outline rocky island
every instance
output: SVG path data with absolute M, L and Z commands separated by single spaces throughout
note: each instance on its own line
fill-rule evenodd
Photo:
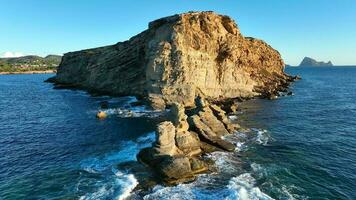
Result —
M 315 60 L 315 59 L 309 57 L 305 57 L 302 61 L 299 66 L 306 66 L 310 67 L 317 66 L 333 66 L 332 62 L 330 61 L 326 62 L 320 61 L 320 62 Z
M 239 129 L 239 125 L 231 122 L 226 113 L 235 112 L 237 108 L 237 102 L 255 97 L 274 98 L 284 91 L 296 77 L 291 77 L 284 72 L 284 63 L 279 52 L 263 41 L 258 39 L 243 36 L 236 24 L 230 17 L 210 12 L 189 12 L 159 19 L 149 23 L 148 29 L 126 41 L 108 46 L 67 53 L 63 57 L 56 76 L 47 80 L 54 83 L 57 88 L 80 88 L 90 92 L 118 96 L 132 95 L 137 97 L 154 109 L 159 110 L 170 109 L 167 120 L 157 125 L 156 136 L 156 142 L 150 147 L 142 150 L 137 156 L 138 160 L 151 168 L 165 183 L 172 184 L 194 180 L 196 174 L 211 171 L 210 162 L 204 159 L 203 155 L 213 151 L 234 151 L 235 146 L 223 139 L 224 135 L 232 134 Z

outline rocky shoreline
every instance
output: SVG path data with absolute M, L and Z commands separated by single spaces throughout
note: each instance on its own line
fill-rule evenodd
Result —
M 56 71 L 54 70 L 45 70 L 43 71 L 31 71 L 15 72 L 0 72 L 0 75 L 7 75 L 22 74 L 47 74 L 56 73 Z
M 158 176 L 160 181 L 168 185 L 174 185 L 179 183 L 188 182 L 195 180 L 196 176 L 202 173 L 209 173 L 215 171 L 214 163 L 210 160 L 206 159 L 206 155 L 215 151 L 227 151 L 231 152 L 235 151 L 235 145 L 223 139 L 223 137 L 244 130 L 240 125 L 229 119 L 228 114 L 236 113 L 238 109 L 238 104 L 243 100 L 239 99 L 215 103 L 209 102 L 201 97 L 197 97 L 195 107 L 191 108 L 185 108 L 180 104 L 173 104 L 168 115 L 168 120 L 157 125 L 156 134 L 156 142 L 153 143 L 152 146 L 141 150 L 137 156 L 138 160 L 151 168 Z
M 171 109 L 167 120 L 157 125 L 156 140 L 152 147 L 143 149 L 137 156 L 138 160 L 152 169 L 165 184 L 175 184 L 194 180 L 197 174 L 212 172 L 212 163 L 204 159 L 204 154 L 216 151 L 235 151 L 235 146 L 221 138 L 239 130 L 239 125 L 231 122 L 226 113 L 236 112 L 239 101 L 259 97 L 271 99 L 275 99 L 282 93 L 292 94 L 287 89 L 290 83 L 300 78 L 290 76 L 284 73 L 284 63 L 278 51 L 277 51 L 261 40 L 243 36 L 234 21 L 227 16 L 217 14 L 213 12 L 189 12 L 156 20 L 150 23 L 148 29 L 126 41 L 109 46 L 68 53 L 64 55 L 56 76 L 47 80 L 54 83 L 56 88 L 76 88 L 83 89 L 96 94 L 107 94 L 115 96 L 135 96 L 142 99 L 144 103 L 156 110 Z

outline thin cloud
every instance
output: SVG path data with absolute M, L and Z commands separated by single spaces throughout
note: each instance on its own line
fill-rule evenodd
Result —
M 4 53 L 0 56 L 0 57 L 4 58 L 8 58 L 19 57 L 25 56 L 25 54 L 21 52 L 6 52 Z

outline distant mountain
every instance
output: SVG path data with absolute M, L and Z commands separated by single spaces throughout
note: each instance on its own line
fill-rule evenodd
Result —
M 55 70 L 60 63 L 62 58 L 62 56 L 56 55 L 49 55 L 45 57 L 42 57 L 34 55 L 30 55 L 28 56 L 17 57 L 5 58 L 0 58 L 0 72 L 13 72 L 26 71 L 47 70 Z
M 316 60 L 309 57 L 305 57 L 302 61 L 299 66 L 311 66 L 309 67 L 316 66 L 333 66 L 332 62 L 330 61 L 326 62 L 322 62 L 321 60 L 321 62 L 317 61 Z

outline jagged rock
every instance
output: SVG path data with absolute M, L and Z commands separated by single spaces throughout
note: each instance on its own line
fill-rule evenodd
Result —
M 227 130 L 231 133 L 235 132 L 240 127 L 239 125 L 235 123 L 231 123 L 229 119 L 227 118 L 226 113 L 226 112 L 221 109 L 221 108 L 216 105 L 212 104 L 210 107 L 214 114 L 217 118 L 218 120 L 222 122 Z
M 224 150 L 216 146 L 210 144 L 203 141 L 200 141 L 200 147 L 203 152 L 208 153 L 209 153 L 217 151 L 224 151 Z
M 148 102 L 149 105 L 155 110 L 164 110 L 166 106 L 165 101 L 163 99 L 162 95 L 154 94 L 148 94 L 147 98 L 146 98 Z
M 236 113 L 238 109 L 238 105 L 239 104 L 235 103 L 234 104 L 230 106 L 230 108 L 231 112 Z
M 176 133 L 175 126 L 170 122 L 166 121 L 161 123 L 157 126 L 156 135 L 156 141 L 154 145 L 154 149 L 157 153 L 157 155 L 166 155 L 173 156 L 179 154 L 179 151 L 175 144 L 175 139 Z
M 235 150 L 235 146 L 231 143 L 223 140 L 215 133 L 211 129 L 211 128 L 201 121 L 200 117 L 196 115 L 194 115 L 188 118 L 188 122 L 190 123 L 191 128 L 195 130 L 200 136 L 202 138 L 208 143 L 212 145 L 214 145 L 222 149 L 229 151 L 233 151 Z
M 235 22 L 227 16 L 217 14 L 213 12 L 190 12 L 159 19 L 150 23 L 148 29 L 124 42 L 120 42 L 114 45 L 68 53 L 63 56 L 62 61 L 58 68 L 56 78 L 51 80 L 61 85 L 65 85 L 113 95 L 132 95 L 140 97 L 146 97 L 152 94 L 163 98 L 154 98 L 152 102 L 155 108 L 161 108 L 176 102 L 186 106 L 193 106 L 195 97 L 201 94 L 208 98 L 219 100 L 234 98 L 248 98 L 264 94 L 267 89 L 270 93 L 278 90 L 282 80 L 288 80 L 288 76 L 283 72 L 284 64 L 279 52 L 261 40 L 242 36 Z
M 160 175 L 161 180 L 168 184 L 172 184 L 194 180 L 194 176 L 195 172 L 192 171 L 191 165 L 191 161 L 188 157 L 180 155 L 175 156 L 163 155 L 158 155 L 153 148 L 143 148 L 139 153 L 136 158 L 141 162 L 151 167 L 154 171 Z
M 229 133 L 226 129 L 223 123 L 219 120 L 217 118 L 209 107 L 204 107 L 203 110 L 198 113 L 199 116 L 201 121 L 209 127 L 216 135 L 217 136 L 221 137 L 222 136 L 229 134 Z
M 189 125 L 187 121 L 187 116 L 185 113 L 185 109 L 183 105 L 182 104 L 174 103 L 173 104 L 171 107 L 171 112 L 172 120 L 178 131 L 186 131 L 189 129 Z
M 161 162 L 159 166 L 156 167 L 160 169 L 158 170 L 165 176 L 170 179 L 179 179 L 187 177 L 192 177 L 193 175 L 193 171 L 192 173 L 190 162 L 188 157 L 168 157 L 162 162 Z
M 201 153 L 200 144 L 200 140 L 197 134 L 197 133 L 192 132 L 188 131 L 180 131 L 176 133 L 176 135 L 175 139 L 177 147 L 181 150 L 187 155 L 190 156 L 197 155 Z
M 208 167 L 207 163 L 206 163 L 203 161 L 197 158 L 193 157 L 191 158 L 190 159 L 191 169 L 194 174 L 195 172 L 195 174 L 204 172 L 208 171 Z
M 200 154 L 201 152 L 200 146 L 200 142 L 199 138 L 196 133 L 188 131 L 189 127 L 189 125 L 187 121 L 187 116 L 185 113 L 185 108 L 181 104 L 175 103 L 171 106 L 171 117 L 172 121 L 176 128 L 176 135 L 175 139 L 177 147 L 185 153 L 185 154 L 190 156 Z

